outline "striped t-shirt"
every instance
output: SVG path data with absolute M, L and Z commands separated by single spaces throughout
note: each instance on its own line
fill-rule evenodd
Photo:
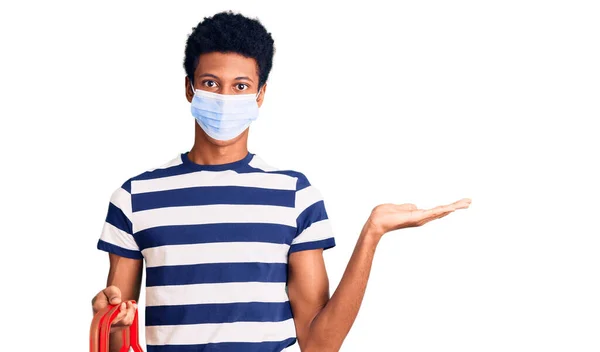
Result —
M 144 259 L 146 268 L 146 291 L 145 329 L 147 352 L 255 352 L 278 352 L 295 343 L 296 335 L 292 312 L 287 293 L 287 271 L 288 255 L 295 251 L 335 247 L 335 240 L 321 194 L 300 171 L 277 169 L 266 164 L 260 157 L 250 152 L 241 160 L 221 165 L 202 165 L 191 161 L 185 151 L 160 167 L 149 170 L 127 180 L 111 196 L 107 214 L 97 248 L 125 257 Z

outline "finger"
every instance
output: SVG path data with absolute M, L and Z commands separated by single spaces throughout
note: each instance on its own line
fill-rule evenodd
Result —
M 102 290 L 92 299 L 92 307 L 94 312 L 96 312 L 102 309 L 108 305 L 108 299 Z
M 461 209 L 466 208 L 470 205 L 471 201 L 471 199 L 469 198 L 464 198 L 449 204 L 447 206 L 451 207 L 456 210 L 457 209 Z
M 111 285 L 103 290 L 104 293 L 107 298 L 108 302 L 111 304 L 116 304 L 114 305 L 121 303 L 121 292 L 119 288 L 117 286 Z
M 436 215 L 431 215 L 427 217 L 425 217 L 418 223 L 421 225 L 422 225 L 436 219 L 442 218 L 442 217 L 446 216 L 452 212 L 453 211 L 445 211 L 447 212 L 440 213 Z
M 455 210 L 455 208 L 451 205 L 445 205 L 441 206 L 438 206 L 424 211 L 423 214 L 425 218 L 427 218 L 434 217 L 447 212 L 451 212 Z
M 447 212 L 440 214 L 428 220 L 429 221 L 439 219 L 444 217 L 450 214 L 452 212 Z
M 472 199 L 468 198 L 464 198 L 462 199 L 457 201 L 449 204 L 436 207 L 431 209 L 432 210 L 440 209 L 445 210 L 450 210 L 450 209 L 454 210 L 466 208 L 470 205 Z
M 119 322 L 120 327 L 121 326 L 130 326 L 133 322 L 135 315 L 136 309 L 136 305 L 135 305 L 129 301 L 127 302 L 123 302 L 126 304 L 126 308 L 124 310 L 125 315 L 122 318 Z
M 111 333 L 122 331 L 122 330 L 127 328 L 132 325 L 135 317 L 135 312 L 137 309 L 137 304 L 130 303 L 131 301 L 121 302 L 120 313 L 116 316 L 111 325 L 111 330 L 110 328 Z
M 109 304 L 116 304 L 120 303 L 120 296 L 121 294 L 119 288 L 115 286 L 109 286 L 98 293 L 92 300 L 92 307 L 94 312 L 101 310 Z M 114 298 L 116 295 L 117 299 Z
M 125 324 L 129 326 L 130 325 L 132 324 L 135 316 L 136 308 L 132 302 L 128 302 L 127 309 L 127 315 L 125 319 Z
M 126 302 L 122 302 L 120 305 L 119 310 L 119 312 L 113 321 L 113 324 L 121 327 L 123 319 L 126 317 L 127 313 L 127 309 Z
M 123 302 L 124 305 L 125 303 L 126 308 L 123 310 L 124 314 L 121 320 L 120 321 L 120 325 L 127 326 L 131 325 L 130 324 L 130 319 L 131 321 L 133 320 L 132 309 L 132 304 L 129 302 Z
M 421 209 L 413 209 L 415 210 L 410 210 L 409 215 L 409 219 L 412 221 L 418 221 L 424 218 L 425 216 L 425 210 Z
M 456 210 L 457 209 L 465 209 L 469 207 L 471 203 L 471 199 L 469 198 L 464 198 L 454 203 L 453 204 Z

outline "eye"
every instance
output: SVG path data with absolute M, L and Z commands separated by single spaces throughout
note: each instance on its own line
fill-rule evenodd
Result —
M 211 80 L 206 80 L 202 82 L 204 86 L 211 88 L 213 88 L 217 86 L 217 83 L 215 81 Z
M 243 83 L 239 83 L 235 85 L 238 90 L 244 90 L 248 89 L 248 85 L 247 85 Z

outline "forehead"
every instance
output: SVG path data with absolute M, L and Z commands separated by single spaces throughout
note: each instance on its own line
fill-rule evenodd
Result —
M 246 76 L 252 79 L 258 80 L 258 67 L 255 59 L 246 57 L 236 53 L 230 53 L 213 52 L 200 55 L 194 75 L 197 76 L 207 73 L 215 75 L 223 79 L 233 79 L 240 76 Z

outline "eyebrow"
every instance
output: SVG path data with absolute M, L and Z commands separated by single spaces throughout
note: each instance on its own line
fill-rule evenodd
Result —
M 215 75 L 209 73 L 205 73 L 203 74 L 202 74 L 198 76 L 199 78 L 202 77 L 212 77 L 218 79 L 219 79 L 219 77 Z
M 248 80 L 252 82 L 254 81 L 250 78 L 246 76 L 239 76 L 241 77 L 236 77 L 235 80 L 241 80 L 243 79 Z
M 198 77 L 210 77 L 218 79 L 221 79 L 217 76 L 209 73 L 206 73 L 202 74 Z M 246 76 L 238 76 L 240 77 L 236 77 L 235 80 L 240 80 L 244 79 L 248 80 L 252 82 L 254 82 L 252 79 Z

